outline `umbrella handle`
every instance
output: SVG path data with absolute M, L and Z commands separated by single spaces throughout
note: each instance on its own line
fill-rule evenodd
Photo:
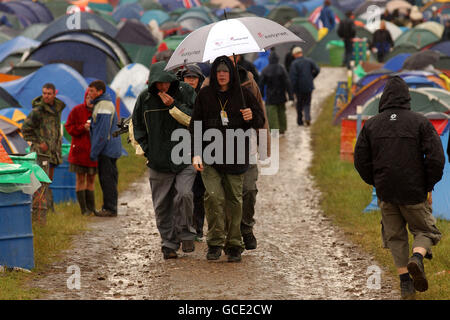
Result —
M 238 67 L 236 59 L 236 55 L 233 53 L 234 64 L 235 68 L 235 73 L 237 77 L 239 86 L 240 94 L 242 102 L 242 109 L 246 109 L 246 106 L 244 97 L 243 92 L 239 75 L 238 71 Z

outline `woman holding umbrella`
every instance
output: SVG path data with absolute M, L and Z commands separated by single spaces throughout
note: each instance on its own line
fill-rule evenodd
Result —
M 196 100 L 192 117 L 189 128 L 194 137 L 192 141 L 192 151 L 194 168 L 202 173 L 202 178 L 206 189 L 205 196 L 205 208 L 208 225 L 207 243 L 208 247 L 207 260 L 218 260 L 223 249 L 228 256 L 228 262 L 241 262 L 241 253 L 244 248 L 240 228 L 242 216 L 242 194 L 244 173 L 249 169 L 249 135 L 245 136 L 244 145 L 236 143 L 240 138 L 237 130 L 241 129 L 243 135 L 245 130 L 262 128 L 264 124 L 264 115 L 255 97 L 246 88 L 242 88 L 242 94 L 235 68 L 227 56 L 221 56 L 215 59 L 211 69 L 210 85 L 201 89 Z M 195 150 L 195 140 L 203 137 L 203 133 L 209 129 L 216 129 L 211 131 L 219 134 L 212 143 L 203 143 L 201 150 Z M 221 140 L 223 142 L 220 150 L 215 149 L 214 156 L 207 157 L 206 149 L 211 150 L 211 144 Z M 198 124 L 201 124 L 201 132 L 197 132 Z M 230 135 L 229 129 L 235 133 Z M 230 162 L 230 154 L 234 155 Z M 227 219 L 225 211 L 229 215 Z

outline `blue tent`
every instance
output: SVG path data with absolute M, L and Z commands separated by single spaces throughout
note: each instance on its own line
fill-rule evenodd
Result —
M 265 17 L 270 11 L 266 6 L 262 5 L 253 5 L 249 7 L 248 6 L 247 11 L 261 17 Z
M 23 27 L 26 27 L 33 24 L 38 23 L 50 23 L 54 19 L 52 14 L 45 5 L 39 2 L 22 0 L 18 1 L 0 2 L 0 12 L 4 12 L 10 14 L 15 15 L 18 19 Z
M 450 56 L 450 41 L 441 41 L 443 42 L 439 42 L 429 47 L 429 51 L 430 50 L 438 51 L 447 56 Z
M 39 46 L 40 42 L 21 36 L 19 36 L 0 44 L 0 61 L 3 61 L 7 56 L 11 54 L 22 50 L 31 48 Z
M 384 64 L 383 68 L 386 69 L 396 72 L 401 70 L 404 62 L 410 55 L 411 57 L 411 53 L 401 53 L 390 59 Z
M 155 10 L 150 10 L 145 12 L 139 20 L 145 24 L 148 24 L 151 20 L 155 20 L 158 24 L 160 26 L 165 22 L 169 20 L 170 20 L 170 18 L 169 14 L 161 10 Z
M 66 96 L 70 98 L 73 102 L 67 107 L 70 109 L 75 105 L 82 102 L 88 85 L 84 78 L 76 71 L 72 68 L 64 64 L 50 64 L 40 68 L 39 70 L 27 76 L 17 80 L 0 83 L 0 87 L 4 89 L 20 103 L 23 107 L 22 111 L 25 112 L 26 109 L 31 110 L 31 101 L 42 94 L 42 86 L 48 82 L 54 83 L 57 91 L 57 97 Z
M 364 0 L 331 0 L 331 4 L 335 7 L 337 8 L 344 13 L 348 11 L 352 11 L 360 5 L 366 1 Z
M 70 66 L 86 77 L 96 77 L 109 84 L 122 66 L 131 63 L 131 60 L 121 45 L 115 40 L 102 33 L 94 31 L 76 31 L 67 31 L 56 35 L 45 41 L 37 48 L 31 52 L 27 59 L 38 61 L 44 64 L 57 63 L 64 63 Z
M 168 12 L 174 11 L 175 9 L 182 8 L 187 8 L 200 7 L 201 5 L 201 1 L 199 0 L 158 0 L 159 4 Z
M 35 39 L 42 42 L 46 40 L 59 33 L 66 31 L 73 30 L 72 26 L 73 27 L 78 27 L 75 22 L 80 22 L 78 30 L 92 30 L 99 31 L 105 33 L 109 36 L 114 38 L 116 35 L 118 30 L 117 27 L 97 15 L 86 12 L 80 12 L 78 21 L 74 20 L 74 25 L 71 24 L 71 21 L 67 15 L 62 16 L 47 26 L 47 28 Z
M 135 19 L 140 20 L 141 17 L 144 12 L 144 10 L 142 6 L 138 3 L 129 3 L 121 5 L 120 5 L 113 11 L 112 16 L 114 20 L 118 22 L 123 19 Z

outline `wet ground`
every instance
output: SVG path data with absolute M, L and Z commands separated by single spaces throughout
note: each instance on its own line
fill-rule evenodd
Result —
M 310 128 L 295 126 L 296 108 L 288 109 L 288 130 L 285 136 L 280 137 L 280 169 L 276 176 L 260 175 L 258 182 L 259 193 L 257 200 L 255 234 L 258 240 L 258 249 L 244 252 L 241 263 L 228 263 L 223 255 L 219 261 L 206 261 L 206 242 L 196 242 L 196 251 L 188 254 L 179 251 L 179 259 L 164 261 L 160 249 L 160 238 L 156 225 L 147 176 L 134 183 L 128 191 L 119 196 L 120 209 L 118 218 L 94 218 L 89 231 L 75 238 L 73 248 L 66 253 L 64 259 L 52 266 L 48 274 L 32 285 L 49 290 L 43 299 L 273 299 L 277 300 L 306 299 L 397 299 L 399 295 L 396 282 L 381 273 L 381 288 L 371 288 L 368 270 L 378 263 L 346 239 L 344 234 L 321 212 L 319 205 L 320 194 L 307 170 L 312 158 L 310 143 Z M 318 114 L 320 105 L 335 88 L 338 80 L 345 79 L 345 69 L 323 68 L 315 82 L 316 89 L 313 94 L 312 116 L 314 121 Z M 73 285 L 74 274 L 66 272 L 70 266 L 79 266 L 81 290 L 68 289 L 67 282 Z

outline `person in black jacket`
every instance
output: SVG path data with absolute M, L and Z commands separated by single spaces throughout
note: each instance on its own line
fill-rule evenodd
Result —
M 303 56 L 303 50 L 299 47 L 295 47 L 292 52 L 295 59 L 292 63 L 290 67 L 289 75 L 293 90 L 297 98 L 297 124 L 302 127 L 303 123 L 303 112 L 306 126 L 309 126 L 311 121 L 310 109 L 311 107 L 312 93 L 314 89 L 314 79 L 320 73 L 320 69 L 315 62 L 311 59 Z
M 260 79 L 260 92 L 266 92 L 266 107 L 269 124 L 270 129 L 280 129 L 280 134 L 284 134 L 287 128 L 287 124 L 285 102 L 287 101 L 286 94 L 289 96 L 289 100 L 293 101 L 294 99 L 289 77 L 284 67 L 279 62 L 279 58 L 273 49 L 269 57 L 269 65 L 265 67 L 262 71 Z M 263 90 L 266 86 L 266 91 Z
M 414 298 L 415 290 L 422 292 L 428 290 L 428 283 L 425 275 L 423 261 L 424 257 L 431 259 L 431 246 L 437 244 L 441 237 L 440 231 L 436 228 L 431 206 L 432 201 L 431 192 L 434 186 L 442 177 L 444 165 L 444 152 L 439 136 L 430 121 L 422 115 L 410 110 L 410 96 L 408 87 L 401 77 L 393 76 L 387 83 L 380 100 L 379 114 L 365 122 L 357 140 L 354 157 L 355 168 L 365 182 L 375 187 L 382 215 L 382 233 L 383 243 L 390 249 L 401 280 L 401 294 L 404 299 Z M 409 259 L 409 245 L 406 224 L 414 237 L 413 254 Z
M 377 54 L 377 62 L 384 62 L 385 55 L 386 56 L 394 46 L 394 42 L 392 39 L 390 32 L 386 29 L 386 25 L 385 21 L 380 21 L 380 28 L 374 32 L 372 40 L 370 44 L 370 48 L 373 52 Z
M 343 66 L 347 66 L 348 69 L 350 69 L 350 61 L 352 57 L 353 53 L 353 39 L 356 35 L 356 30 L 353 19 L 351 19 L 352 15 L 352 11 L 347 11 L 346 15 L 346 19 L 343 20 L 339 25 L 337 32 L 339 37 L 343 39 L 345 46 L 345 53 L 343 62 Z
M 207 260 L 218 260 L 223 249 L 228 256 L 228 262 L 241 262 L 241 253 L 244 249 L 240 226 L 242 217 L 243 191 L 244 173 L 249 169 L 249 145 L 250 129 L 262 128 L 265 121 L 264 114 L 255 97 L 248 89 L 240 87 L 234 65 L 227 56 L 217 57 L 212 66 L 209 85 L 202 88 L 197 96 L 189 128 L 192 135 L 192 162 L 196 170 L 202 172 L 202 178 L 206 189 L 205 196 L 205 211 L 208 224 L 207 243 L 208 247 Z M 198 141 L 205 136 L 204 140 L 213 142 L 203 144 Z M 241 89 L 244 100 L 242 100 Z

